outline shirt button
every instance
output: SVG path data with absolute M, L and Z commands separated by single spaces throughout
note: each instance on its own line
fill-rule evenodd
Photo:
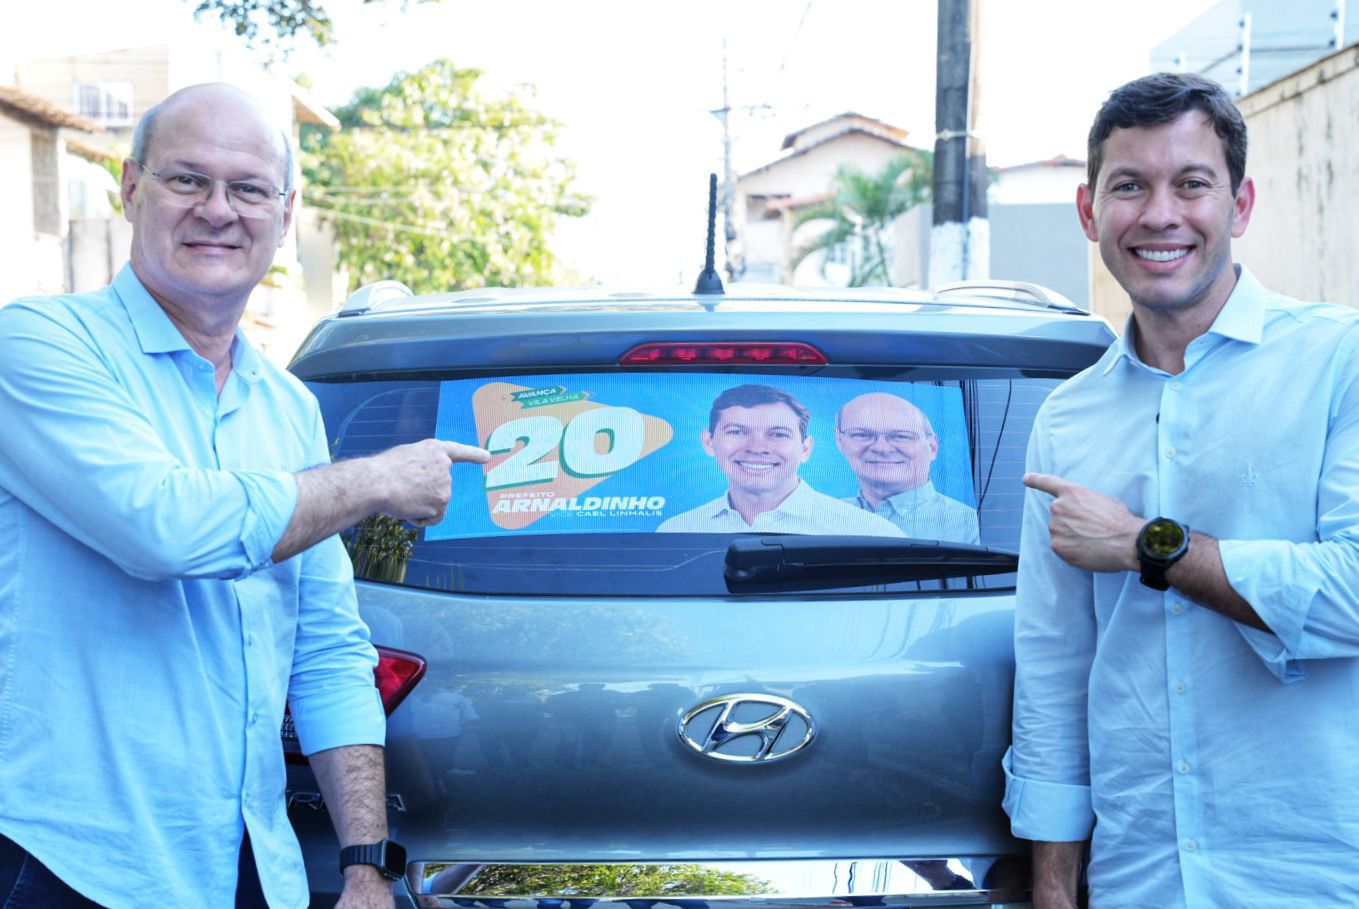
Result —
M 1186 690 L 1186 684 L 1181 681 L 1174 684 L 1174 689 L 1176 693 L 1183 694 Z
M 1171 610 L 1173 614 L 1178 615 L 1182 614 L 1184 610 L 1183 604 L 1178 602 L 1177 602 L 1172 605 Z
M 1182 774 L 1188 774 L 1190 771 L 1190 765 L 1186 762 L 1181 761 L 1176 769 Z
M 1184 842 L 1184 846 L 1185 850 L 1191 852 L 1196 851 L 1198 843 L 1193 839 L 1189 839 Z
M 1172 447 L 1168 447 L 1165 452 L 1165 456 L 1172 459 L 1176 456 L 1177 452 L 1176 448 Z
M 1174 380 L 1169 383 L 1171 390 L 1177 391 L 1181 389 L 1182 383 L 1178 380 Z

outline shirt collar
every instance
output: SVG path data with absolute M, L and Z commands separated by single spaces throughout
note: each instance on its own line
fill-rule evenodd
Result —
M 118 272 L 112 283 L 114 290 L 126 309 L 134 331 L 144 353 L 161 353 L 192 349 L 184 337 L 138 278 L 129 262 Z
M 1237 281 L 1230 295 L 1205 335 L 1213 335 L 1250 344 L 1258 344 L 1262 338 L 1268 292 L 1245 266 L 1236 264 Z M 1127 319 L 1123 333 L 1108 349 L 1100 375 L 1105 377 L 1123 359 L 1142 366 L 1135 349 L 1136 324 L 1132 313 Z
M 192 348 L 159 304 L 141 282 L 129 261 L 116 275 L 112 284 L 128 315 L 143 352 L 148 354 L 182 351 L 193 352 Z M 232 346 L 232 371 L 246 382 L 252 383 L 260 377 L 262 366 L 261 357 L 238 326 Z

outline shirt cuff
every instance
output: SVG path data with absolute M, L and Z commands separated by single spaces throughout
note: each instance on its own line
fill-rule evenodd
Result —
M 1275 541 L 1219 541 L 1219 550 L 1225 574 L 1232 588 L 1247 601 L 1269 628 L 1269 633 L 1236 622 L 1242 637 L 1261 660 L 1267 670 L 1283 683 L 1295 682 L 1309 677 L 1305 662 L 1294 655 L 1307 619 L 1307 604 L 1314 592 L 1307 589 L 1292 577 L 1284 577 L 1271 567 L 1282 564 L 1276 548 L 1291 545 Z
M 1010 817 L 1012 832 L 1016 837 L 1032 841 L 1059 842 L 1084 841 L 1090 837 L 1095 821 L 1089 786 L 1033 780 L 1016 776 L 1012 771 L 1012 749 L 1008 749 L 1002 760 L 1006 783 L 1003 807 Z
M 316 693 L 290 701 L 290 708 L 302 752 L 306 755 L 347 745 L 385 745 L 386 719 L 379 692 L 375 686 L 340 688 Z
M 290 473 L 278 471 L 238 471 L 233 474 L 244 489 L 247 500 L 247 507 L 241 529 L 240 539 L 249 566 L 246 574 L 272 565 L 272 553 L 287 528 L 296 507 L 298 492 L 296 478 Z

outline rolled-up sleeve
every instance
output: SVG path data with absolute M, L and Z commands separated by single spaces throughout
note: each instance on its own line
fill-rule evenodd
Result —
M 303 753 L 310 754 L 340 746 L 360 744 L 384 745 L 386 722 L 380 695 L 374 683 L 374 670 L 379 659 L 370 641 L 369 629 L 359 615 L 350 560 L 339 537 L 333 535 L 298 556 L 302 561 L 299 583 L 299 612 L 288 698 Z M 318 412 L 311 441 L 312 455 L 319 464 L 328 460 L 323 427 Z
M 1218 544 L 1228 582 L 1255 610 L 1273 634 L 1238 625 L 1243 636 L 1268 669 L 1285 683 L 1307 677 L 1304 660 L 1359 656 L 1359 351 L 1359 332 L 1353 331 L 1334 359 L 1332 377 L 1335 386 L 1317 492 L 1315 540 L 1223 540 Z
M 1089 675 L 1096 640 L 1091 575 L 1064 563 L 1051 551 L 1049 529 L 1051 496 L 1033 490 L 1026 491 L 1016 598 L 1015 640 L 1016 668 L 1012 746 L 1003 762 L 1006 780 L 1004 804 L 1016 837 L 1042 841 L 1074 841 L 1088 838 L 1095 822 L 1090 797 L 1087 711 Z M 1027 470 L 1050 473 L 1051 458 L 1046 455 L 1047 433 L 1041 411 L 1031 436 Z
M 296 477 L 291 473 L 248 471 L 239 471 L 234 474 L 245 491 L 247 505 L 242 522 L 240 538 L 249 570 L 257 570 L 271 565 L 274 548 L 283 535 L 295 511 L 298 493 Z

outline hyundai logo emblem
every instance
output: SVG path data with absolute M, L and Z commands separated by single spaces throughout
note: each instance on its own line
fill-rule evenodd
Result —
M 679 737 L 690 749 L 706 758 L 727 763 L 745 764 L 768 763 L 788 758 L 804 750 L 812 741 L 816 733 L 814 721 L 805 709 L 791 700 L 769 694 L 737 693 L 710 699 L 692 708 L 681 717 L 678 727 Z

